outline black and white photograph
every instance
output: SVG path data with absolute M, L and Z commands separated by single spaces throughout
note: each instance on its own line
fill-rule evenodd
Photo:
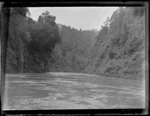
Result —
M 148 61 L 145 60 L 146 25 L 146 11 L 144 6 L 110 6 L 88 7 L 84 6 L 68 7 L 54 7 L 10 7 L 9 10 L 8 36 L 6 52 L 5 77 L 2 108 L 4 110 L 37 110 L 80 109 L 146 109 L 146 92 L 145 87 L 146 83 L 145 72 Z

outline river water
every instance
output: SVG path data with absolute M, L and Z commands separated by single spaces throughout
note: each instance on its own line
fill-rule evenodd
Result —
M 6 74 L 5 90 L 3 106 L 3 110 L 36 110 L 67 109 L 98 109 L 133 108 L 145 108 L 145 92 L 144 81 L 140 81 L 125 79 L 116 78 L 104 77 L 93 75 L 77 73 L 61 73 L 50 72 L 52 73 L 35 74 L 37 73 L 19 74 Z

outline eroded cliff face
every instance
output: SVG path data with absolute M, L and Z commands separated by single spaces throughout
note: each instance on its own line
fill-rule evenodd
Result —
M 97 37 L 97 41 L 95 43 L 94 47 L 93 47 L 87 63 L 85 68 L 83 72 L 85 73 L 89 73 L 108 76 L 113 77 L 130 78 L 135 79 L 142 78 L 144 73 L 144 68 L 145 57 L 144 59 L 145 53 L 145 13 L 144 8 L 140 7 L 129 7 L 125 8 L 119 8 L 112 16 L 106 23 L 102 28 Z

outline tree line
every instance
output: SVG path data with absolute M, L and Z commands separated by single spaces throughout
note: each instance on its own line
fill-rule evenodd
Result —
M 53 71 L 62 71 L 81 72 L 84 68 L 89 52 L 92 47 L 93 43 L 95 42 L 95 38 L 99 31 L 95 30 L 88 30 L 86 31 L 82 30 L 78 30 L 64 25 L 58 24 L 57 25 L 55 21 L 57 17 L 50 15 L 50 12 L 46 11 L 39 16 L 38 21 L 33 20 L 30 16 L 30 13 L 28 8 L 27 7 L 21 8 L 17 7 L 17 8 L 13 7 L 15 8 L 10 8 L 9 28 L 9 32 L 7 52 L 6 72 L 11 73 L 34 72 L 39 73 Z

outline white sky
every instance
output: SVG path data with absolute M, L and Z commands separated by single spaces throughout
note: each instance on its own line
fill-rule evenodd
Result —
M 56 17 L 56 23 L 62 24 L 64 25 L 73 27 L 77 29 L 81 29 L 85 30 L 96 29 L 100 30 L 100 29 L 103 24 L 103 22 L 108 18 L 106 17 L 111 17 L 111 16 L 116 9 L 118 9 L 118 7 L 29 7 L 29 10 L 31 14 L 31 18 L 35 19 L 33 20 L 38 20 L 39 15 L 40 15 L 47 10 L 48 11 L 50 12 L 50 15 L 52 15 Z

